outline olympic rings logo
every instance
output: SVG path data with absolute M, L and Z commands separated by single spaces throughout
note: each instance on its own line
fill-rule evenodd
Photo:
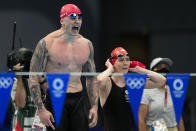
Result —
M 173 85 L 174 89 L 178 91 L 180 91 L 183 87 L 183 81 L 180 79 L 176 79 L 175 81 L 174 79 Z
M 132 89 L 136 89 L 134 88 L 139 89 L 145 84 L 145 82 L 144 78 L 139 78 L 141 79 L 135 78 L 131 79 L 133 78 L 128 78 L 126 82 L 126 83 L 128 86 L 129 87 Z
M 53 92 L 55 97 L 59 98 L 62 97 L 62 96 L 64 92 L 63 90 L 64 84 L 63 80 L 59 78 L 56 78 L 53 82 L 52 84 L 54 89 Z
M 63 86 L 64 88 L 64 83 L 62 79 L 58 78 L 56 78 L 53 82 L 53 86 L 55 90 L 62 90 Z
M 13 81 L 12 78 L 8 77 L 0 77 L 0 89 L 3 88 L 7 89 L 8 88 L 12 85 Z

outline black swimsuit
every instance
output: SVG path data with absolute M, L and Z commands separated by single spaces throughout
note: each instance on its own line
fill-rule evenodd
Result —
M 64 106 L 61 119 L 60 122 L 59 128 L 58 129 L 55 125 L 55 131 L 87 131 L 89 130 L 88 123 L 88 111 L 86 107 L 86 101 L 85 96 L 83 92 L 78 92 L 76 93 L 67 93 L 65 103 L 64 101 Z M 46 102 L 46 108 L 54 114 L 52 109 L 51 102 L 49 96 L 50 95 L 47 95 Z M 47 127 L 47 131 L 53 131 L 51 127 Z M 54 125 L 56 124 L 54 123 L 53 123 Z
M 131 108 L 128 100 L 126 99 L 128 98 L 125 87 L 121 88 L 116 85 L 111 78 L 112 83 L 112 87 L 109 95 L 103 107 L 104 119 L 104 131 L 132 131 L 132 130 L 135 126 L 135 125 Z

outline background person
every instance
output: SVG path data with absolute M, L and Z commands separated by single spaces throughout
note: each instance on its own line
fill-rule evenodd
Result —
M 29 89 L 28 84 L 28 76 L 26 76 L 18 75 L 17 77 L 16 75 L 17 81 L 17 83 L 15 96 L 14 100 L 16 107 L 16 118 L 13 119 L 16 119 L 16 124 L 15 131 L 17 131 L 30 130 L 32 125 L 35 114 L 36 108 L 32 100 Z M 16 59 L 17 63 L 14 67 L 15 71 L 20 72 L 29 72 L 31 57 L 32 59 L 33 52 L 29 49 L 25 48 L 21 48 L 17 51 L 16 55 Z
M 153 122 L 157 122 L 161 120 L 165 120 L 164 121 L 168 130 L 169 131 L 185 131 L 184 126 L 182 118 L 180 120 L 179 126 L 177 126 L 174 110 L 174 109 L 171 97 L 170 90 L 168 85 L 164 85 L 160 88 L 150 89 L 148 90 L 144 89 L 140 107 L 139 112 L 139 130 L 142 131 L 151 131 L 151 126 Z M 150 67 L 151 70 L 160 73 L 169 73 L 172 65 L 173 63 L 171 59 L 167 58 L 163 58 L 159 57 L 160 58 L 156 58 L 151 62 Z

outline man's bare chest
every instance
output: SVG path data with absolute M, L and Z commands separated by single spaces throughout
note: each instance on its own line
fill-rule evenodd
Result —
M 61 45 L 63 44 L 57 44 L 53 46 L 48 50 L 49 59 L 53 64 L 64 65 L 84 65 L 87 61 L 90 54 L 90 51 L 88 46 L 84 45 L 80 45 L 74 44 L 76 45 L 67 44 Z

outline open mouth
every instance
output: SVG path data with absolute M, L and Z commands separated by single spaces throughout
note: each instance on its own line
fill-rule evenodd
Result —
M 73 32 L 77 33 L 78 31 L 79 33 L 80 26 L 73 26 L 72 28 Z
M 124 63 L 121 67 L 121 69 L 125 70 L 129 69 L 129 62 L 128 64 Z

